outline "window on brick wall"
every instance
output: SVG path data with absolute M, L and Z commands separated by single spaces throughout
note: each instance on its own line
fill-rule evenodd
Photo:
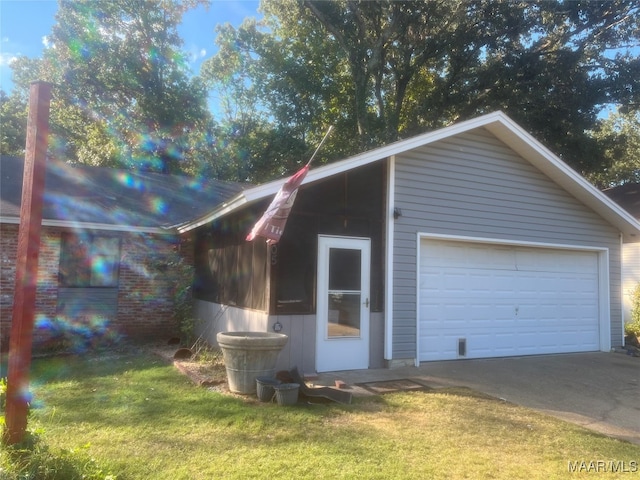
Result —
M 87 234 L 63 233 L 62 238 L 59 277 L 60 285 L 66 287 L 117 287 L 118 283 L 119 260 L 120 256 L 120 241 L 119 237 Z

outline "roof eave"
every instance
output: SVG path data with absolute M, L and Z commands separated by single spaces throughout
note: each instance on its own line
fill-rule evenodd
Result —
M 498 121 L 487 124 L 485 128 L 507 145 L 583 203 L 588 206 L 620 231 L 628 241 L 639 241 L 631 239 L 640 236 L 640 223 L 628 212 L 608 197 L 563 161 L 507 116 L 503 114 Z
M 483 125 L 497 116 L 504 115 L 499 111 L 494 113 L 456 124 L 434 131 L 403 140 L 362 153 L 337 162 L 321 166 L 309 171 L 301 185 L 309 184 L 337 174 L 342 173 L 397 154 L 411 149 L 416 148 Z M 279 179 L 246 190 L 229 201 L 224 203 L 208 213 L 177 228 L 180 233 L 184 233 L 231 213 L 236 209 L 269 197 L 275 195 L 287 179 Z
M 249 190 L 245 190 L 228 201 L 223 203 L 213 210 L 206 214 L 199 217 L 192 221 L 176 226 L 176 230 L 181 234 L 185 233 L 211 222 L 232 212 L 239 208 L 260 199 L 254 199 Z
M 594 210 L 622 233 L 627 241 L 635 241 L 634 236 L 640 238 L 640 224 L 634 217 L 591 184 L 500 110 L 476 118 L 451 125 L 447 127 L 393 143 L 331 164 L 325 165 L 309 171 L 302 184 L 309 184 L 362 166 L 478 128 L 485 128 L 585 204 Z M 281 179 L 245 190 L 228 202 L 221 205 L 209 213 L 177 229 L 181 234 L 224 216 L 243 206 L 275 195 L 286 179 Z
M 110 224 L 94 222 L 83 222 L 63 220 L 42 219 L 42 226 L 51 227 L 65 228 L 77 230 L 90 230 L 117 231 L 131 233 L 139 233 L 160 234 L 165 235 L 176 234 L 177 230 L 169 228 Z M 20 224 L 20 218 L 11 216 L 0 216 L 0 223 L 5 224 Z

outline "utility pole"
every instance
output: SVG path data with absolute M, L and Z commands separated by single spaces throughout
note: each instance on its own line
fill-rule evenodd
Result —
M 29 112 L 28 119 L 18 242 L 13 310 L 9 352 L 4 441 L 11 445 L 21 442 L 26 431 L 29 397 L 29 373 L 31 362 L 33 329 L 35 312 L 38 260 L 45 180 L 51 85 L 43 82 L 33 82 L 30 88 Z

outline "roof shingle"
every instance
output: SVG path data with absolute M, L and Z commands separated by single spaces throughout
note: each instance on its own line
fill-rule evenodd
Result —
M 77 166 L 55 161 L 47 161 L 43 214 L 43 220 L 144 228 L 166 228 L 179 225 L 195 218 L 223 203 L 241 192 L 246 187 L 238 183 L 197 179 L 188 177 L 155 173 L 114 169 L 81 165 Z M 0 216 L 4 218 L 19 217 L 21 198 L 24 159 L 16 157 L 1 156 L 0 161 Z

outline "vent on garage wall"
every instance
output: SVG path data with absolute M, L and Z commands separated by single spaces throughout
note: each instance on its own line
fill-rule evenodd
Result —
M 458 356 L 461 357 L 465 357 L 466 355 L 467 347 L 466 342 L 466 338 L 459 338 L 458 341 Z

